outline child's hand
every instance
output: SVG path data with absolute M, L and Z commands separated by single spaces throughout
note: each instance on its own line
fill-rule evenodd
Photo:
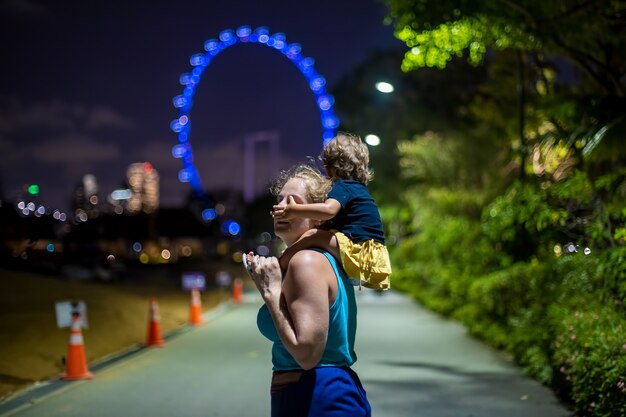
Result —
M 286 206 L 284 205 L 275 205 L 272 207 L 272 211 L 270 213 L 273 218 L 278 219 L 283 217 L 284 215 L 285 210 Z
M 296 217 L 294 208 L 297 204 L 292 196 L 289 196 L 287 200 L 287 205 L 274 205 L 272 211 L 272 217 L 276 219 L 281 219 L 288 220 Z

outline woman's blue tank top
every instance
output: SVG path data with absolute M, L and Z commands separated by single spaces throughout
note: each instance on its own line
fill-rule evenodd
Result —
M 342 268 L 338 267 L 336 261 L 330 253 L 321 250 L 313 249 L 325 255 L 332 267 L 338 282 L 338 291 L 334 302 L 329 310 L 329 324 L 327 341 L 325 349 L 320 361 L 317 366 L 351 366 L 357 359 L 354 348 L 356 329 L 356 319 L 357 311 L 354 288 Z M 273 370 L 297 370 L 302 369 L 284 346 L 277 332 L 267 306 L 263 305 L 259 310 L 257 317 L 257 325 L 261 333 L 273 343 L 272 352 L 272 358 Z

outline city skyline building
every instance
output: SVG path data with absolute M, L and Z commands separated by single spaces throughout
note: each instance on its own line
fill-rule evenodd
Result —
M 74 212 L 75 220 L 83 222 L 90 218 L 94 218 L 100 216 L 100 203 L 98 194 L 99 190 L 98 182 L 96 176 L 92 174 L 85 174 L 75 188 L 73 194 L 72 208 Z
M 131 193 L 126 205 L 127 211 L 131 214 L 135 214 L 142 211 L 148 214 L 155 212 L 159 207 L 159 176 L 158 171 L 154 168 L 150 162 L 140 162 L 129 165 L 127 172 L 127 181 Z

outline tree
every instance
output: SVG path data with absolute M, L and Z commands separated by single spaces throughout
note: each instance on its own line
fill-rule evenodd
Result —
M 395 24 L 396 34 L 410 49 L 404 56 L 401 69 L 408 71 L 428 67 L 446 68 L 454 57 L 464 57 L 474 66 L 509 55 L 509 78 L 516 79 L 516 88 L 508 90 L 517 93 L 518 112 L 516 121 L 518 130 L 509 140 L 517 142 L 523 175 L 528 155 L 534 150 L 545 148 L 542 157 L 557 147 L 564 147 L 579 164 L 595 150 L 607 133 L 623 122 L 626 111 L 626 39 L 623 35 L 626 24 L 626 2 L 622 0 L 564 0 L 552 1 L 528 0 L 517 1 L 503 0 L 478 0 L 442 1 L 420 0 L 385 0 L 389 10 L 387 22 Z M 623 154 L 623 146 L 615 147 L 607 144 L 612 150 Z M 526 118 L 529 114 L 538 122 L 534 124 Z
M 532 51 L 565 57 L 583 71 L 603 89 L 606 95 L 625 97 L 626 89 L 621 79 L 626 69 L 626 38 L 622 36 L 626 23 L 626 2 L 619 0 L 564 0 L 552 1 L 528 0 L 517 1 L 503 0 L 478 0 L 444 1 L 422 0 L 384 0 L 390 9 L 389 19 L 395 20 L 396 35 L 412 49 L 406 54 L 402 67 L 407 70 L 429 66 L 445 67 L 453 55 L 461 56 L 467 51 L 469 61 L 479 65 L 489 48 Z

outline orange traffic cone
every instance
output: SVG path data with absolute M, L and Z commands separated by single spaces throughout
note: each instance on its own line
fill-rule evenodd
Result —
M 162 337 L 160 323 L 160 317 L 158 304 L 156 298 L 152 297 L 150 301 L 149 310 L 149 321 L 147 337 L 146 341 L 146 345 L 151 346 L 156 346 L 161 347 L 165 346 L 165 342 Z
M 190 324 L 194 325 L 203 324 L 201 301 L 200 294 L 198 289 L 195 288 L 191 290 L 190 320 L 189 318 Z
M 243 280 L 240 278 L 236 278 L 233 280 L 232 291 L 232 298 L 234 303 L 239 304 L 243 302 Z
M 73 314 L 67 358 L 66 359 L 66 372 L 62 374 L 61 379 L 66 380 L 73 380 L 92 379 L 94 375 L 88 371 L 81 328 L 82 321 L 78 314 Z

